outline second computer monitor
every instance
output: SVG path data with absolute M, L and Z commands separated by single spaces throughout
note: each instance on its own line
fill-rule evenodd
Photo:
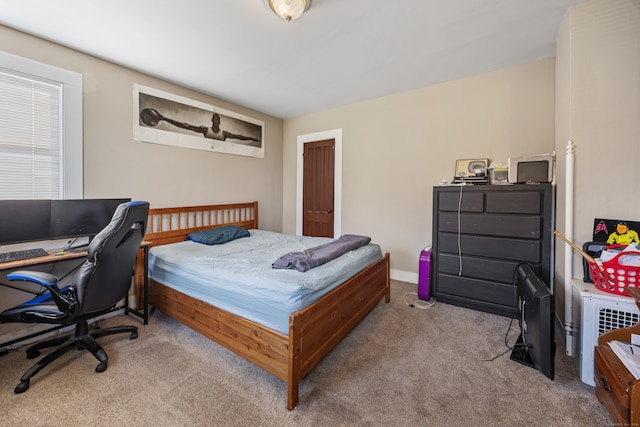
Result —
M 51 239 L 71 238 L 83 236 L 93 236 L 100 232 L 110 221 L 117 207 L 122 203 L 128 202 L 132 199 L 80 199 L 76 200 L 51 200 Z

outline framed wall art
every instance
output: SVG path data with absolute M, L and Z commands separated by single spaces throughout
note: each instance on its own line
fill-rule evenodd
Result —
M 264 122 L 253 118 L 211 105 L 134 83 L 133 134 L 134 140 L 208 151 L 263 158 L 265 149 L 264 132 Z
M 593 242 L 599 243 L 616 244 L 622 244 L 627 245 L 640 242 L 639 231 L 640 233 L 640 223 L 636 221 L 613 219 L 594 218 L 593 238 Z

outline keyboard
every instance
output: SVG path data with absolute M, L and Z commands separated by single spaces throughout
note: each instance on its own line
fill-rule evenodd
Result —
M 0 253 L 0 263 L 15 261 L 32 258 L 40 257 L 49 255 L 48 252 L 41 248 L 33 248 L 29 249 L 16 251 L 4 253 Z

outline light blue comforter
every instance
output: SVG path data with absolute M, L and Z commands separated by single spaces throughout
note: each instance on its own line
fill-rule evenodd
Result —
M 251 236 L 220 245 L 209 246 L 190 241 L 154 247 L 149 252 L 149 274 L 151 278 L 181 292 L 237 315 L 261 324 L 284 334 L 288 334 L 288 317 L 291 312 L 304 308 L 383 256 L 379 245 L 371 243 L 350 251 L 331 261 L 303 273 L 288 269 L 273 269 L 272 264 L 279 258 L 287 253 L 304 251 L 334 241 L 329 238 L 295 236 L 261 230 L 250 230 Z

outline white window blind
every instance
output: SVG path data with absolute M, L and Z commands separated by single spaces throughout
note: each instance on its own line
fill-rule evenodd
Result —
M 5 53 L 0 51 L 0 199 L 49 199 L 82 198 L 82 75 Z
M 0 166 L 0 193 L 4 199 L 62 199 L 62 178 L 61 168 L 63 160 L 62 155 L 61 135 L 62 109 L 62 84 L 0 68 Z

